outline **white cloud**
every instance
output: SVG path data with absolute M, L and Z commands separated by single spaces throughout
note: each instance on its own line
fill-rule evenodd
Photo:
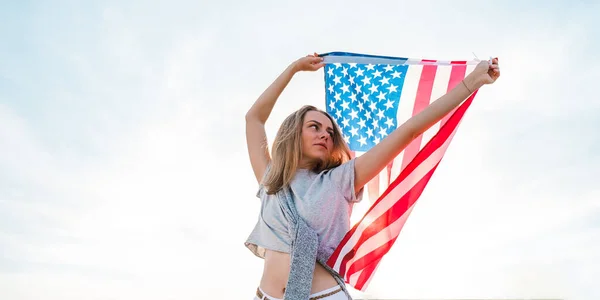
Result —
M 554 19 L 555 11 L 545 10 L 536 13 L 521 5 L 516 13 L 511 5 L 484 6 L 476 2 L 373 5 L 370 15 L 352 5 L 337 3 L 302 4 L 262 3 L 227 5 L 185 2 L 164 6 L 134 2 L 95 7 L 38 8 L 27 30 L 33 46 L 30 65 L 21 53 L 11 53 L 14 63 L 5 63 L 0 78 L 15 88 L 0 93 L 0 243 L 5 255 L 0 262 L 0 288 L 12 299 L 36 299 L 43 295 L 51 299 L 112 298 L 185 299 L 209 297 L 227 299 L 253 295 L 263 263 L 242 246 L 258 215 L 255 185 L 245 151 L 243 115 L 254 100 L 292 59 L 313 51 L 351 51 L 433 58 L 469 58 L 473 50 L 482 58 L 489 54 L 501 56 L 503 76 L 496 85 L 481 91 L 448 152 L 393 249 L 368 290 L 371 295 L 398 297 L 565 297 L 573 299 L 592 299 L 599 294 L 591 279 L 598 277 L 598 233 L 592 212 L 600 210 L 594 179 L 598 177 L 598 141 L 593 131 L 598 121 L 593 112 L 598 105 L 591 87 L 598 73 L 594 59 L 580 64 L 569 58 L 593 56 L 592 45 L 580 42 L 594 31 L 587 13 L 576 22 L 574 10 L 563 19 Z M 277 126 L 286 115 L 305 103 L 323 107 L 321 74 L 299 74 L 284 93 L 267 125 L 271 142 Z M 46 11 L 63 11 L 62 21 L 46 27 Z M 521 21 L 511 18 L 513 14 L 529 17 Z M 427 11 L 429 18 L 416 13 Z

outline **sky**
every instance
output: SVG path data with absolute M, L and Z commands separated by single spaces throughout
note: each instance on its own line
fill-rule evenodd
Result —
M 595 84 L 600 75 L 600 23 L 593 20 L 600 3 L 591 1 L 548 1 L 541 5 L 509 1 L 490 3 L 479 1 L 324 1 L 320 2 L 246 1 L 99 1 L 88 2 L 68 1 L 3 1 L 0 5 L 0 223 L 0 295 L 7 300 L 44 299 L 252 299 L 260 278 L 263 263 L 242 245 L 258 218 L 259 202 L 254 196 L 257 188 L 247 157 L 243 116 L 258 96 L 292 61 L 314 52 L 342 51 L 430 59 L 463 59 L 499 57 L 503 74 L 496 84 L 481 89 L 440 165 L 392 249 L 365 293 L 351 291 L 356 298 L 529 298 L 600 299 L 600 134 L 600 102 Z M 297 74 L 276 104 L 266 129 L 270 142 L 284 117 L 306 103 L 324 108 L 323 71 Z

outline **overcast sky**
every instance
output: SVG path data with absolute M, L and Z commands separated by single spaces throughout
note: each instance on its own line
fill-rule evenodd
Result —
M 534 5 L 508 1 L 485 4 L 481 1 L 322 1 L 316 2 L 252 1 L 172 1 L 3 1 L 0 5 L 0 238 L 0 298 L 8 300 L 39 299 L 251 299 L 259 282 L 262 262 L 242 245 L 258 218 L 259 202 L 255 197 L 256 185 L 246 154 L 243 115 L 257 97 L 291 61 L 314 52 L 344 51 L 428 59 L 463 59 L 499 57 L 503 75 L 497 83 L 483 88 L 465 117 L 445 157 L 391 251 L 387 255 L 365 294 L 353 292 L 356 297 L 423 298 L 490 297 L 600 299 L 600 102 L 596 86 L 600 73 L 600 22 L 592 20 L 600 9 L 598 1 L 552 1 Z M 276 106 L 266 128 L 271 142 L 282 118 L 306 103 L 325 108 L 323 71 L 296 75 Z

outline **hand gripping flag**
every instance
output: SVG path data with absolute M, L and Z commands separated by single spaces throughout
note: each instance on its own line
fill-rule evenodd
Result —
M 326 96 L 326 108 L 340 127 L 352 154 L 357 157 L 366 152 L 412 116 L 416 115 L 438 98 L 457 85 L 477 65 L 478 61 L 440 61 L 378 56 L 339 52 L 323 53 Z M 347 283 L 357 290 L 365 291 L 381 259 L 391 248 L 420 196 L 441 160 L 463 116 L 475 97 L 476 90 L 469 98 L 435 125 L 413 141 L 381 172 L 366 185 L 362 202 L 370 206 L 363 217 L 355 223 L 331 256 L 327 264 L 341 275 Z

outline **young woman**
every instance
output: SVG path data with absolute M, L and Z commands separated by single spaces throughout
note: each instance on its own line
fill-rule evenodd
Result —
M 378 173 L 414 139 L 424 132 L 461 103 L 474 91 L 486 84 L 493 84 L 500 76 L 497 59 L 482 62 L 459 84 L 420 113 L 411 118 L 362 156 L 353 159 L 338 127 L 329 114 L 312 106 L 304 106 L 287 117 L 279 129 L 273 144 L 272 157 L 269 153 L 264 126 L 276 101 L 295 73 L 302 71 L 316 71 L 324 66 L 323 59 L 315 54 L 296 60 L 265 90 L 246 114 L 246 139 L 251 165 L 259 187 L 257 197 L 261 199 L 261 209 L 258 221 L 245 244 L 255 255 L 264 259 L 263 273 L 254 299 L 278 299 L 295 300 L 318 299 L 326 300 L 351 299 L 345 287 L 343 279 L 325 263 L 350 228 L 350 214 L 353 204 L 362 198 L 363 186 Z

